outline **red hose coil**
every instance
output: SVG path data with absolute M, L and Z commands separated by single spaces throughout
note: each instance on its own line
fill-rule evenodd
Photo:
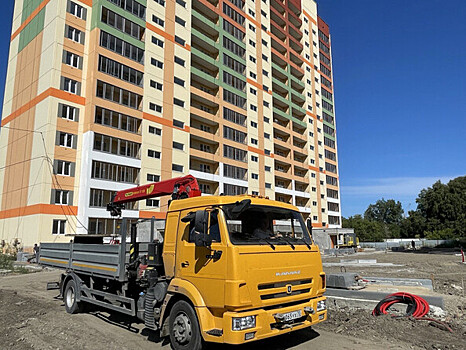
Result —
M 416 295 L 411 294 L 403 292 L 398 293 L 390 294 L 379 302 L 372 312 L 372 315 L 377 316 L 384 314 L 388 314 L 388 310 L 393 304 L 398 303 L 402 303 L 408 305 L 406 316 L 411 316 L 415 318 L 421 318 L 425 316 L 429 311 L 429 305 L 426 300 Z

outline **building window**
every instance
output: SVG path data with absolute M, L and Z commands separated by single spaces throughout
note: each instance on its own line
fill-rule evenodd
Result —
M 149 109 L 150 109 L 157 112 L 161 113 L 162 111 L 162 106 L 152 103 L 149 103 Z
M 264 133 L 264 137 L 267 139 L 270 139 L 270 134 L 266 133 Z
M 250 55 L 249 58 L 250 61 L 254 63 L 256 63 L 256 58 Z
M 56 235 L 61 234 L 59 235 L 64 235 L 65 233 L 66 220 L 53 220 L 52 229 L 52 234 Z
M 54 202 L 56 204 L 64 205 L 68 205 L 69 201 L 69 191 L 59 190 L 53 190 L 55 191 Z
M 162 69 L 163 67 L 163 62 L 159 61 L 154 58 L 151 58 L 151 63 L 152 65 L 157 67 L 158 68 Z
M 148 157 L 159 159 L 160 159 L 161 153 L 159 151 L 155 151 L 155 150 L 148 149 Z
M 108 33 L 101 31 L 100 42 L 100 46 L 139 63 L 142 63 L 144 56 L 144 50 L 141 49 Z
M 251 161 L 256 162 L 258 162 L 258 157 L 253 155 L 251 155 Z
M 86 11 L 83 6 L 81 6 L 72 1 L 69 1 L 68 6 L 68 12 L 73 15 L 79 18 L 84 19 Z
M 262 72 L 264 76 L 268 77 L 268 72 L 267 71 L 263 69 Z
M 66 33 L 65 33 L 67 38 L 78 43 L 84 44 L 83 43 L 84 33 L 77 29 L 73 27 L 69 26 L 68 25 L 66 29 Z
M 184 166 L 177 164 L 173 164 L 172 166 L 172 170 L 178 172 L 183 172 L 184 168 Z
M 254 173 L 251 174 L 252 179 L 257 180 L 258 180 L 258 174 Z
M 101 81 L 97 81 L 97 89 L 96 96 L 119 104 L 127 106 L 134 109 L 139 109 L 140 104 L 142 101 L 142 96 L 132 92 L 107 83 Z
M 176 3 L 185 8 L 186 8 L 186 2 L 183 0 L 176 0 Z
M 82 58 L 78 55 L 75 54 L 68 51 L 64 51 L 64 63 L 75 68 L 76 68 L 80 69 L 81 65 L 81 63 L 80 63 Z
M 135 23 L 116 13 L 102 6 L 101 17 L 101 21 L 106 24 L 117 29 L 118 30 L 131 36 L 138 40 L 142 40 L 143 36 L 144 36 L 145 28 L 140 26 Z
M 175 55 L 174 62 L 184 67 L 185 65 L 185 60 L 182 59 L 176 56 Z
M 160 177 L 159 175 L 151 174 L 147 174 L 147 181 L 152 182 L 158 182 L 160 181 Z
M 157 128 L 153 126 L 149 126 L 149 133 L 160 136 L 162 132 L 163 131 L 159 128 Z
M 230 140 L 241 143 L 246 143 L 247 134 L 238 130 L 225 126 L 223 128 L 223 137 Z
M 76 81 L 69 78 L 63 78 L 63 90 L 70 93 L 78 95 L 79 93 L 79 83 Z
M 258 78 L 257 77 L 257 75 L 251 71 L 250 73 L 250 77 L 252 77 L 254 79 Z
M 175 22 L 179 24 L 184 27 L 185 27 L 186 21 L 177 16 L 175 16 Z
M 99 71 L 117 78 L 135 85 L 139 86 L 143 86 L 143 73 L 129 66 L 125 65 L 101 55 L 99 55 L 99 65 L 98 69 Z
M 247 151 L 233 147 L 226 145 L 224 145 L 224 151 L 223 153 L 224 157 L 244 162 L 247 162 Z
M 65 119 L 73 121 L 77 121 L 78 120 L 79 110 L 78 108 L 67 105 L 61 104 L 59 104 L 59 111 L 58 116 Z
M 173 126 L 175 126 L 175 127 L 183 129 L 184 127 L 184 122 L 180 121 L 176 119 L 173 119 Z
M 253 138 L 251 138 L 251 143 L 254 145 L 258 145 L 258 140 Z
M 256 45 L 254 41 L 250 39 L 249 42 L 250 45 L 254 47 L 256 47 Z
M 250 93 L 254 94 L 252 95 L 257 95 L 257 90 L 253 88 L 250 88 Z
M 185 86 L 185 81 L 177 77 L 174 77 L 174 83 L 183 87 Z
M 72 163 L 70 162 L 59 160 L 55 160 L 54 168 L 55 172 L 56 175 L 69 176 L 71 176 L 71 169 Z
M 186 45 L 185 44 L 185 40 L 180 37 L 179 37 L 175 35 L 175 42 L 181 45 L 182 46 Z
M 154 36 L 152 36 L 152 43 L 162 48 L 163 48 L 164 44 L 163 40 L 160 39 Z
M 111 2 L 115 4 L 121 8 L 138 17 L 144 20 L 145 20 L 145 16 L 146 8 L 135 0 L 108 0 Z
M 266 172 L 270 172 L 271 171 L 271 167 L 269 166 L 265 166 L 265 170 Z
M 252 104 L 250 104 L 250 109 L 253 111 L 257 112 L 257 106 L 256 106 Z
M 203 163 L 199 164 L 199 170 L 202 172 L 207 173 L 211 173 L 211 170 L 210 165 L 206 164 L 201 164 Z
M 258 124 L 256 122 L 252 121 L 251 121 L 250 125 L 251 123 L 251 127 L 256 128 L 257 128 Z
M 265 101 L 263 101 L 264 107 L 269 108 L 269 102 Z
M 249 24 L 249 29 L 253 31 L 254 33 L 256 30 L 256 28 L 251 24 Z
M 176 149 L 180 150 L 184 150 L 184 145 L 182 143 L 176 142 L 174 140 L 173 144 L 173 148 Z
M 98 161 L 93 160 L 92 165 L 92 171 L 91 176 L 93 179 L 97 179 L 116 182 L 136 184 L 139 179 L 139 169 L 137 168 L 116 164 Z
M 141 123 L 140 119 L 136 118 L 107 109 L 97 106 L 96 106 L 94 123 L 107 126 L 121 130 L 133 133 L 138 133 Z
M 175 98 L 174 97 L 173 103 L 176 105 L 184 108 L 184 104 L 185 102 L 179 99 Z
M 165 5 L 165 0 L 154 0 L 155 2 L 164 7 Z M 179 1 L 183 1 L 181 0 L 177 0 L 177 2 Z
M 271 189 L 272 186 L 271 183 L 265 183 L 265 188 L 267 189 Z
M 59 146 L 71 148 L 73 147 L 73 142 L 75 135 L 63 132 L 59 132 Z
M 146 206 L 151 207 L 159 207 L 159 200 L 155 199 L 146 199 Z
M 153 81 L 155 80 L 150 80 L 150 85 L 151 87 L 159 90 L 162 91 L 163 86 L 164 85 L 158 82 Z
M 226 177 L 242 180 L 246 180 L 247 170 L 247 169 L 242 168 L 230 165 L 224 164 L 224 174 L 222 174 Z
M 152 21 L 156 24 L 162 27 L 164 27 L 164 20 L 163 20 L 160 18 L 154 15 L 152 15 Z
M 247 187 L 245 187 L 234 185 L 228 184 L 224 184 L 224 191 L 225 195 L 241 195 L 247 193 Z

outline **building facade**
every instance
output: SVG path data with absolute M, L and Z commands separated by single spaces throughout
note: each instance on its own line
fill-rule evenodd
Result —
M 7 241 L 18 238 L 26 247 L 40 241 L 68 241 L 64 234 L 115 232 L 117 224 L 104 209 L 115 191 L 191 173 L 197 179 L 204 194 L 256 194 L 295 204 L 306 217 L 312 216 L 315 228 L 340 227 L 341 221 L 329 27 L 318 17 L 316 2 L 308 0 L 16 0 L 13 20 L 0 142 L 0 239 Z M 161 198 L 138 203 L 124 211 L 124 216 L 134 218 L 163 217 L 167 209 L 167 199 Z

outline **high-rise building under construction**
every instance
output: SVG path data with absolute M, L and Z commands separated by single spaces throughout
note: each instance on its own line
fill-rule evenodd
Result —
M 340 228 L 341 222 L 330 37 L 328 25 L 317 15 L 317 3 L 308 0 L 15 0 L 0 138 L 0 239 L 9 242 L 18 237 L 26 247 L 40 241 L 69 240 L 63 234 L 115 232 L 117 224 L 105 209 L 114 191 L 192 173 L 198 180 L 204 194 L 256 194 L 296 205 L 305 217 L 311 216 L 315 227 Z M 144 218 L 151 217 L 162 218 L 167 210 L 166 199 L 154 199 L 139 203 L 123 212 L 125 217 Z

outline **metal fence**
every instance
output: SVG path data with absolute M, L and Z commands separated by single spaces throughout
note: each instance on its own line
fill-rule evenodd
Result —
M 383 250 L 402 247 L 405 248 L 410 248 L 412 244 L 412 240 L 402 240 L 398 241 L 374 242 L 360 242 L 361 248 L 374 248 L 377 250 Z M 427 247 L 432 248 L 436 247 L 440 245 L 453 245 L 455 241 L 453 240 L 436 240 L 418 239 L 414 239 L 415 245 L 418 250 L 418 248 Z

